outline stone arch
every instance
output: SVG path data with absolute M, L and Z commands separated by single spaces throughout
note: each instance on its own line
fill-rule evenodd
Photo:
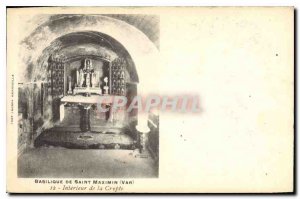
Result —
M 28 70 L 33 72 L 40 69 L 41 66 L 38 59 L 45 49 L 56 39 L 64 35 L 76 32 L 89 31 L 101 32 L 112 37 L 125 47 L 134 62 L 137 73 L 140 78 L 140 86 L 143 92 L 150 89 L 153 82 L 150 81 L 151 77 L 157 78 L 158 66 L 158 51 L 154 44 L 150 41 L 146 35 L 136 28 L 122 21 L 100 15 L 62 15 L 57 17 L 50 16 L 43 20 L 44 22 L 34 30 L 22 42 L 22 48 L 21 52 L 23 59 L 23 64 L 25 67 L 24 75 Z M 20 81 L 31 81 L 34 79 L 28 78 Z
M 64 57 L 68 59 L 85 56 L 92 56 L 100 58 L 108 62 L 112 62 L 119 57 L 126 59 L 127 63 L 127 70 L 130 71 L 129 77 L 131 82 L 138 83 L 139 81 L 138 75 L 136 69 L 135 64 L 125 47 L 113 38 L 108 35 L 99 32 L 87 31 L 81 32 L 75 32 L 69 33 L 57 38 L 51 42 L 50 46 L 44 49 L 42 53 L 37 60 L 37 70 L 33 74 L 37 75 L 38 73 L 43 81 L 43 74 L 46 74 L 49 57 L 55 55 L 55 57 L 60 58 Z
M 51 42 L 64 35 L 72 33 L 85 31 L 100 32 L 110 36 L 122 44 L 126 49 L 134 62 L 137 73 L 139 77 L 138 91 L 139 95 L 145 96 L 149 93 L 158 93 L 158 88 L 155 80 L 159 77 L 159 64 L 159 55 L 158 50 L 145 34 L 133 26 L 122 21 L 105 16 L 99 15 L 56 15 L 54 16 L 42 16 L 39 20 L 39 25 L 37 26 L 34 20 L 30 21 L 28 25 L 30 27 L 36 27 L 27 37 L 22 40 L 20 53 L 22 60 L 20 64 L 22 65 L 24 70 L 19 72 L 22 74 L 18 77 L 25 77 L 20 79 L 21 82 L 42 81 L 41 77 L 33 76 L 26 76 L 26 74 L 39 74 L 36 72 L 47 66 L 44 66 L 45 62 L 41 61 L 40 57 L 43 53 L 44 49 L 51 45 Z M 147 130 L 146 123 L 147 114 L 143 113 L 138 115 L 139 125 L 144 124 L 139 129 L 146 131 Z M 59 44 L 53 46 L 59 47 Z

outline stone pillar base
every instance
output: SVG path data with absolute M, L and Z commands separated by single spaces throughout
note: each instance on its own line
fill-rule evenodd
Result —
M 144 156 L 148 156 L 147 146 L 148 144 L 148 135 L 150 131 L 150 129 L 148 126 L 148 114 L 144 113 L 140 113 L 139 115 L 138 113 L 138 122 L 136 128 L 137 136 L 138 146 L 140 153 L 140 155 Z

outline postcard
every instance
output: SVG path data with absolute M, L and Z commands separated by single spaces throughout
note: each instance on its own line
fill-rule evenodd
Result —
M 294 7 L 31 7 L 13 8 L 7 7 L 7 192 L 14 193 L 289 193 L 294 191 Z

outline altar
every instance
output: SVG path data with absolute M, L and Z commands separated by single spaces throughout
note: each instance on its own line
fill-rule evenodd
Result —
M 79 124 L 82 132 L 86 132 L 91 130 L 91 108 L 93 113 L 105 115 L 105 120 L 93 122 L 97 125 L 102 122 L 106 126 L 114 122 L 115 114 L 111 108 L 114 97 L 118 95 L 126 95 L 126 88 L 125 84 L 126 80 L 125 71 L 126 69 L 125 64 L 126 62 L 122 59 L 117 59 L 112 62 L 105 60 L 104 58 L 94 57 L 94 59 L 90 58 L 86 58 L 70 61 L 67 66 L 64 62 L 60 62 L 55 59 L 51 59 L 50 65 L 54 65 L 51 72 L 52 77 L 50 77 L 52 81 L 52 92 L 57 99 L 59 104 L 59 121 L 62 122 L 67 114 L 68 117 L 73 114 L 80 115 Z M 66 107 L 76 110 L 79 108 L 79 112 L 74 113 L 74 111 L 68 112 L 65 111 Z M 102 108 L 108 110 L 104 113 L 98 110 Z M 67 123 L 64 123 L 65 126 L 71 126 Z
M 51 107 L 51 111 L 45 109 L 44 113 L 51 114 L 52 127 L 44 130 L 35 141 L 35 147 L 47 145 L 63 146 L 69 148 L 95 148 L 99 149 L 114 148 L 131 149 L 138 146 L 138 134 L 135 128 L 137 124 L 137 111 L 126 112 L 126 106 L 115 108 L 113 106 L 114 101 L 117 96 L 121 96 L 126 97 L 128 105 L 137 94 L 137 86 L 138 78 L 134 75 L 134 71 L 129 71 L 127 60 L 116 55 L 112 58 L 109 56 L 101 53 L 97 55 L 88 55 L 72 56 L 61 58 L 57 55 L 50 56 L 48 62 L 48 83 L 42 86 L 45 100 L 50 105 L 42 107 Z
M 61 100 L 60 109 L 60 121 L 64 121 L 63 120 L 65 116 L 65 106 L 70 105 L 79 107 L 81 111 L 80 114 L 80 127 L 83 132 L 89 131 L 91 130 L 90 113 L 91 108 L 94 107 L 104 106 L 103 110 L 104 109 L 108 109 L 107 110 L 104 114 L 106 114 L 106 122 L 111 123 L 113 122 L 114 114 L 114 112 L 111 107 L 112 107 L 113 100 L 115 96 L 113 95 L 93 95 L 86 97 L 87 96 L 77 95 L 66 95 L 68 96 L 64 96 Z M 99 112 L 100 114 L 100 109 Z

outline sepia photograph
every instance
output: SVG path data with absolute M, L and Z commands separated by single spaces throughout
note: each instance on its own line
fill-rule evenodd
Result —
M 150 111 L 142 114 L 147 115 L 145 120 L 139 120 L 139 112 L 136 107 L 129 106 L 136 95 L 140 95 L 138 85 L 141 77 L 134 58 L 142 53 L 134 54 L 138 45 L 147 46 L 158 51 L 159 47 L 159 16 L 153 15 L 112 14 L 102 15 L 78 14 L 68 14 L 52 15 L 41 14 L 33 16 L 27 23 L 34 30 L 22 40 L 19 44 L 22 69 L 18 75 L 18 177 L 23 178 L 43 177 L 54 178 L 158 178 L 159 158 L 159 116 L 156 112 Z M 121 95 L 127 99 L 125 106 L 121 106 Z M 142 39 L 133 42 L 128 36 Z
M 6 121 L 6 145 L 6 179 L 6 192 L 10 194 L 19 193 L 92 193 L 96 194 L 151 193 L 170 193 L 275 194 L 294 194 L 296 190 L 295 127 L 295 74 L 296 10 L 294 6 L 234 7 L 161 7 L 133 6 L 129 7 L 65 6 L 19 7 L 7 6 L 6 11 L 6 85 Z

